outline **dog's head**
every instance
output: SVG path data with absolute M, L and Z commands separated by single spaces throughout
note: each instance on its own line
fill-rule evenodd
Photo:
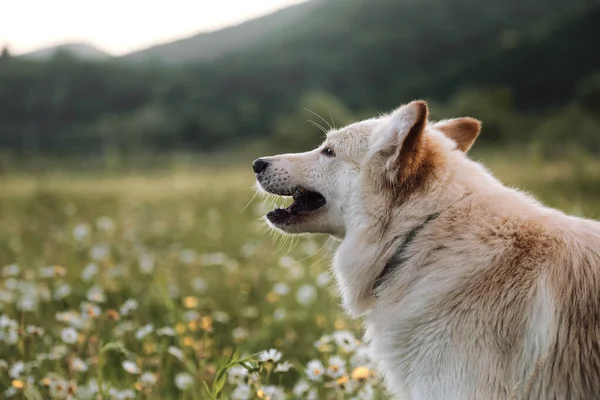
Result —
M 356 224 L 356 215 L 372 209 L 379 214 L 386 212 L 380 208 L 388 208 L 394 204 L 399 204 L 426 187 L 444 163 L 444 154 L 454 151 L 467 152 L 480 132 L 480 122 L 471 118 L 461 118 L 428 124 L 428 109 L 425 102 L 414 101 L 397 109 L 390 114 L 352 124 L 342 129 L 330 131 L 322 145 L 309 152 L 266 157 L 256 160 L 253 165 L 259 185 L 264 191 L 281 196 L 292 196 L 294 200 L 290 207 L 274 209 L 265 216 L 272 226 L 286 233 L 327 233 L 343 239 L 351 225 Z

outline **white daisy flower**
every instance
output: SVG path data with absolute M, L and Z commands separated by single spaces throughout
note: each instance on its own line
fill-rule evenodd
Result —
M 312 381 L 320 381 L 325 373 L 326 370 L 323 364 L 318 360 L 311 360 L 307 365 L 305 372 L 308 379 Z
M 76 225 L 73 230 L 73 234 L 74 238 L 78 241 L 80 241 L 84 240 L 88 235 L 89 237 L 90 229 L 89 225 L 84 223 L 79 223 L 81 224 Z
M 151 333 L 153 330 L 153 326 L 152 324 L 148 324 L 137 330 L 135 336 L 137 340 L 141 340 Z
M 199 278 L 195 278 L 192 282 L 192 286 L 196 292 L 201 293 L 205 293 L 207 290 L 209 286 L 207 282 L 203 279 L 198 277 Z
M 281 308 L 278 308 L 274 310 L 273 315 L 274 319 L 278 321 L 285 319 L 286 315 L 287 314 L 285 309 Z
M 350 363 L 353 369 L 361 366 L 372 366 L 372 361 L 369 348 L 366 346 L 358 346 L 350 360 Z
M 122 362 L 122 366 L 125 371 L 132 374 L 138 374 L 141 372 L 139 368 L 135 362 L 128 360 L 126 360 Z
M 170 327 L 166 326 L 161 328 L 156 331 L 159 336 L 170 336 L 172 337 L 176 335 L 176 333 L 174 329 Z
M 330 273 L 326 272 L 322 272 L 324 273 L 319 274 L 316 280 L 316 282 L 317 286 L 322 287 L 326 286 L 331 280 L 331 276 Z
M 44 332 L 45 332 L 43 328 L 32 325 L 28 325 L 26 328 L 26 332 L 30 335 L 37 336 L 43 336 Z
M 119 313 L 124 316 L 129 314 L 133 311 L 137 310 L 138 308 L 138 304 L 137 300 L 133 299 L 128 299 L 120 308 Z
M 184 354 L 182 350 L 176 347 L 172 346 L 170 346 L 167 351 L 169 351 L 167 352 L 181 361 L 183 361 L 184 357 Z
M 148 254 L 144 254 L 140 257 L 139 262 L 139 266 L 138 266 L 141 273 L 146 274 L 150 274 L 154 271 L 155 267 L 155 261 L 153 256 Z
M 292 257 L 288 256 L 282 256 L 279 260 L 278 262 L 279 266 L 287 269 L 295 265 L 296 262 Z
M 309 239 L 303 242 L 300 246 L 301 250 L 304 254 L 308 256 L 312 256 L 316 254 L 320 249 L 320 247 L 316 241 Z
M 92 303 L 86 302 L 82 302 L 81 305 L 81 312 L 82 318 L 86 319 L 91 318 L 96 318 L 100 316 L 102 312 L 101 308 L 96 305 Z
M 228 382 L 231 384 L 236 384 L 243 383 L 248 374 L 248 373 L 247 369 L 242 366 L 237 365 L 231 368 L 227 371 L 228 377 Z
M 5 332 L 0 331 L 0 342 L 4 341 L 6 344 L 11 345 L 15 345 L 19 340 L 18 328 L 10 328 L 4 331 Z
M 251 243 L 246 243 L 241 247 L 240 252 L 243 257 L 248 258 L 253 257 L 256 253 L 256 245 L 255 245 Z
M 349 331 L 344 330 L 342 331 L 337 331 L 333 333 L 333 338 L 339 348 L 348 353 L 353 352 L 358 346 L 357 341 L 353 333 Z
M 51 381 L 50 386 L 50 393 L 52 398 L 65 399 L 69 396 L 70 390 L 75 387 L 75 384 L 62 379 L 59 379 Z
M 18 328 L 18 322 L 14 320 L 13 320 L 5 315 L 0 315 L 0 329 L 4 329 L 9 328 L 14 329 Z
M 91 280 L 97 274 L 99 270 L 98 266 L 94 263 L 88 263 L 86 267 L 84 269 L 81 274 L 82 279 L 87 282 Z
M 328 335 L 324 335 L 316 341 L 314 343 L 314 347 L 318 350 L 320 350 L 324 348 L 327 348 L 331 342 L 332 338 Z
M 194 380 L 193 376 L 188 373 L 184 372 L 179 372 L 175 377 L 175 384 L 178 389 L 182 391 L 184 391 L 192 387 Z
M 185 264 L 190 264 L 196 261 L 197 257 L 197 253 L 196 250 L 192 249 L 184 249 L 179 252 L 179 260 Z
M 342 376 L 346 373 L 346 364 L 345 360 L 338 356 L 331 356 L 328 361 L 327 373 L 330 377 L 334 378 L 338 378 Z
M 235 390 L 231 393 L 231 399 L 234 400 L 246 400 L 250 399 L 253 395 L 254 394 L 250 386 L 247 385 L 242 383 L 243 384 L 238 384 L 238 385 Z
M 281 360 L 282 356 L 281 352 L 273 348 L 271 348 L 271 349 L 263 351 L 262 352 L 258 354 L 258 357 L 261 362 L 268 362 L 275 363 Z
M 109 244 L 103 243 L 105 244 L 97 244 L 93 246 L 90 250 L 90 257 L 95 260 L 103 260 L 109 258 L 109 257 L 111 253 L 111 249 Z
M 212 315 L 214 320 L 220 323 L 225 324 L 230 321 L 230 317 L 229 314 L 223 311 L 214 311 Z
M 317 296 L 317 292 L 314 286 L 306 284 L 300 287 L 297 292 L 296 297 L 297 302 L 301 305 L 306 306 L 310 305 L 316 300 Z
M 77 357 L 76 357 L 71 360 L 71 369 L 77 372 L 86 372 L 89 368 L 87 364 L 84 361 Z
M 375 399 L 375 392 L 371 385 L 365 385 L 357 394 L 356 398 L 362 400 L 371 400 Z
M 96 223 L 97 227 L 101 230 L 108 231 L 113 231 L 115 228 L 115 224 L 113 219 L 109 217 L 105 216 L 102 216 L 97 219 Z
M 2 269 L 2 276 L 6 278 L 6 277 L 15 276 L 19 275 L 20 271 L 20 266 L 19 268 L 18 264 L 14 263 L 6 266 Z
M 87 291 L 86 296 L 90 301 L 98 303 L 102 303 L 106 301 L 106 296 L 105 296 L 103 288 L 97 285 L 93 286 Z
M 73 344 L 77 342 L 78 338 L 78 334 L 76 330 L 70 327 L 62 329 L 61 334 L 61 339 L 64 343 L 69 344 Z
M 293 393 L 295 397 L 301 398 L 306 392 L 310 390 L 311 387 L 309 383 L 304 380 L 299 380 L 295 385 L 293 389 Z
M 12 364 L 9 369 L 9 376 L 14 379 L 18 379 L 24 371 L 25 369 L 25 363 L 21 361 L 17 361 Z
M 142 373 L 139 379 L 141 383 L 142 383 L 146 385 L 152 385 L 156 384 L 157 380 L 156 375 L 153 373 L 149 372 L 146 372 Z
M 67 297 L 71 294 L 72 290 L 70 285 L 66 283 L 62 283 L 64 284 L 60 284 L 55 290 L 53 296 L 54 300 L 59 300 L 63 299 Z
M 290 362 L 286 361 L 285 361 L 282 363 L 278 364 L 276 368 L 275 367 L 275 372 L 284 373 L 282 372 L 287 372 L 292 368 L 292 364 Z
M 232 330 L 232 336 L 234 340 L 239 342 L 244 340 L 248 337 L 248 332 L 245 328 L 241 327 L 237 327 Z
M 271 385 L 269 386 L 265 386 L 262 390 L 266 399 L 273 400 L 283 400 L 285 399 L 285 395 L 283 389 L 280 387 Z
M 290 289 L 288 284 L 281 282 L 277 283 L 276 283 L 273 288 L 273 292 L 279 295 L 286 295 L 289 293 Z
M 39 268 L 39 277 L 44 278 L 52 278 L 56 276 L 56 274 L 57 270 L 56 270 L 55 266 L 45 266 Z

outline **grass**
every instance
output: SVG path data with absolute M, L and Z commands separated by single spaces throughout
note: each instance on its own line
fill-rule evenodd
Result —
M 342 315 L 327 270 L 335 243 L 324 237 L 280 238 L 269 232 L 259 218 L 269 206 L 252 199 L 253 176 L 249 168 L 221 167 L 146 173 L 46 172 L 42 174 L 11 174 L 0 177 L 0 392 L 1 398 L 152 399 L 253 399 L 316 398 L 320 399 L 385 398 L 379 388 L 378 377 L 359 339 L 361 326 Z M 591 217 L 600 209 L 600 163 L 586 157 L 551 163 L 486 154 L 482 156 L 492 171 L 508 184 L 529 190 L 548 204 L 574 214 Z

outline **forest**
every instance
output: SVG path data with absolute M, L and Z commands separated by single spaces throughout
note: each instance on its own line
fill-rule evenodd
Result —
M 508 1 L 440 0 L 407 1 L 383 0 L 313 0 L 245 24 L 120 57 L 86 59 L 62 50 L 44 59 L 12 56 L 6 47 L 0 59 L 0 156 L 13 159 L 37 155 L 48 157 L 74 156 L 97 157 L 112 155 L 231 151 L 256 143 L 304 150 L 321 141 L 322 133 L 308 121 L 339 125 L 387 111 L 417 97 L 431 102 L 434 119 L 470 115 L 484 121 L 481 144 L 493 146 L 535 145 L 548 155 L 561 154 L 566 148 L 579 147 L 591 152 L 600 152 L 600 54 L 597 50 L 597 40 L 600 36 L 600 5 L 597 1 L 577 0 L 566 2 L 555 0 Z

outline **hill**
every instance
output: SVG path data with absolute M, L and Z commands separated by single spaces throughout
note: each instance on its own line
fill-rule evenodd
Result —
M 286 8 L 265 16 L 242 23 L 238 25 L 206 33 L 202 33 L 176 41 L 154 46 L 127 54 L 121 57 L 122 60 L 133 62 L 156 62 L 168 64 L 176 64 L 187 63 L 205 60 L 212 60 L 220 57 L 260 43 L 276 32 L 286 27 L 295 25 L 308 16 L 323 0 L 314 0 Z
M 67 43 L 60 45 L 41 49 L 20 55 L 21 58 L 32 60 L 47 60 L 60 53 L 66 53 L 73 57 L 83 60 L 97 61 L 98 60 L 105 60 L 113 57 L 108 53 L 89 44 L 83 43 Z
M 600 55 L 592 38 L 600 37 L 600 5 L 586 0 L 477 1 L 467 0 L 318 0 L 203 37 L 228 34 L 237 44 L 222 53 L 194 62 L 175 57 L 169 62 L 149 63 L 123 62 L 119 58 L 104 64 L 67 58 L 52 59 L 45 63 L 32 63 L 20 58 L 0 60 L 0 146 L 37 151 L 87 152 L 133 152 L 142 149 L 160 152 L 172 149 L 212 151 L 285 135 L 288 147 L 290 137 L 306 135 L 308 114 L 302 112 L 304 106 L 327 116 L 332 111 L 338 122 L 389 109 L 413 98 L 426 98 L 443 107 L 462 101 L 449 115 L 468 113 L 486 120 L 486 133 L 481 140 L 504 144 L 523 139 L 516 136 L 523 126 L 503 122 L 541 120 L 547 113 L 571 109 L 562 126 L 581 120 L 591 139 L 597 137 L 594 118 L 582 117 L 576 106 L 584 80 L 588 107 L 600 97 L 600 82 L 593 74 L 600 71 Z M 252 25 L 262 33 L 245 43 L 240 32 Z M 502 94 L 499 99 L 485 91 L 497 86 Z M 461 100 L 459 94 L 472 89 L 475 94 Z M 491 117 L 499 121 L 492 135 Z M 320 133 L 304 143 L 320 139 Z

